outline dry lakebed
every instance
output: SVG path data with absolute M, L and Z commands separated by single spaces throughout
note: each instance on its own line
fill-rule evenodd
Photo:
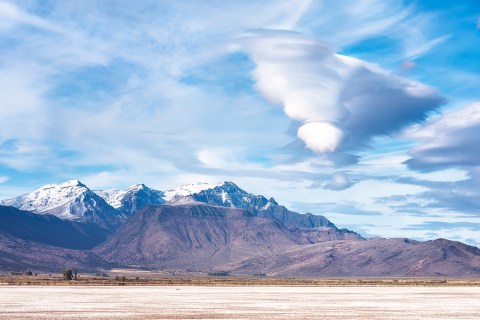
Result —
M 0 319 L 190 319 L 376 319 L 458 319 L 480 319 L 480 287 L 416 287 L 412 286 L 400 287 L 371 287 L 367 286 L 355 287 L 250 286 L 224 286 L 218 287 L 198 286 L 23 286 L 0 286 Z

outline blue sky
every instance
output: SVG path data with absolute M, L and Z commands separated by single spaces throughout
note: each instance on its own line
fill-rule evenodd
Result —
M 47 184 L 79 179 L 92 188 L 122 188 L 141 182 L 162 190 L 186 183 L 231 180 L 250 192 L 272 196 L 293 210 L 323 214 L 341 226 L 349 227 L 366 235 L 428 239 L 443 237 L 480 245 L 480 202 L 478 195 L 480 183 L 480 161 L 478 157 L 480 129 L 480 3 L 476 1 L 294 1 L 150 1 L 0 1 L 0 198 L 12 197 Z

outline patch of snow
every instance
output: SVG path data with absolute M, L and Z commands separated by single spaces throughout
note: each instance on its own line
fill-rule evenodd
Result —
M 169 205 L 181 205 L 197 203 L 199 202 L 195 200 L 189 195 L 185 196 L 177 195 L 175 196 L 166 203 Z
M 172 189 L 164 191 L 164 201 L 168 201 L 172 200 L 175 196 L 181 196 L 185 197 L 206 190 L 215 188 L 215 187 L 223 185 L 223 183 L 219 184 L 200 183 L 197 183 L 193 184 L 187 184 L 175 189 Z
M 262 210 L 267 210 L 272 204 L 272 202 L 268 201 L 265 206 L 260 209 Z
M 108 189 L 106 190 L 94 190 L 93 192 L 95 193 L 102 198 L 110 205 L 115 208 L 119 208 L 121 205 L 121 198 L 122 200 L 124 193 L 125 195 L 125 191 L 116 189 Z

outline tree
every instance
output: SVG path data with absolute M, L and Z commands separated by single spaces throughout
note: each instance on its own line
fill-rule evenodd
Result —
M 73 273 L 71 269 L 67 268 L 63 271 L 63 279 L 66 280 L 72 280 L 73 278 Z

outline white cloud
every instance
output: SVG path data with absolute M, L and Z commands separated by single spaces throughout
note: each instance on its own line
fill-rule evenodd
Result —
M 425 42 L 419 46 L 412 46 L 408 48 L 404 56 L 405 59 L 415 59 L 421 56 L 430 51 L 434 48 L 446 41 L 452 36 L 450 35 L 444 35 L 446 36 L 439 37 L 427 42 Z
M 297 134 L 309 149 L 318 153 L 326 153 L 354 151 L 366 146 L 376 136 L 388 135 L 399 131 L 406 126 L 424 120 L 430 112 L 439 107 L 443 100 L 433 88 L 411 80 L 394 76 L 376 66 L 354 58 L 335 54 L 329 45 L 296 33 L 266 31 L 247 36 L 239 40 L 257 66 L 253 74 L 258 90 L 272 103 L 281 104 L 286 115 L 301 124 Z
M 298 137 L 305 142 L 307 147 L 315 152 L 321 153 L 325 153 L 334 152 L 341 143 L 344 136 L 344 133 L 339 129 L 337 127 L 326 122 L 311 122 L 303 125 L 298 129 Z

